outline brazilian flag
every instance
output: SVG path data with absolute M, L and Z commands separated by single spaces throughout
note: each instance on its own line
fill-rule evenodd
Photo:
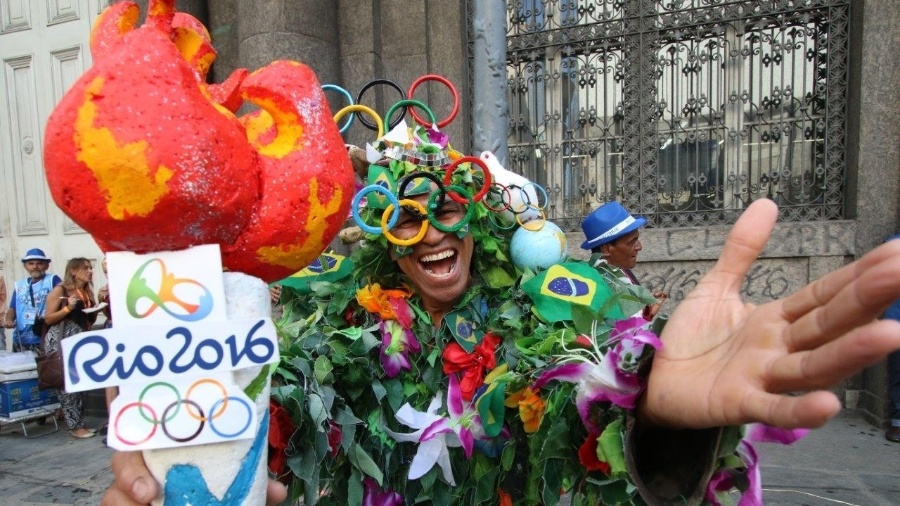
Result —
M 341 255 L 330 253 L 323 253 L 307 267 L 273 284 L 279 284 L 294 291 L 299 294 L 306 294 L 311 292 L 309 284 L 313 282 L 321 281 L 334 282 L 344 278 L 352 273 L 353 267 L 353 262 L 346 257 Z
M 397 188 L 398 183 L 387 168 L 373 164 L 368 167 L 367 181 L 369 185 L 377 185 L 385 188 L 391 193 L 396 195 L 398 193 Z M 383 193 L 371 192 L 366 195 L 366 203 L 367 207 L 377 209 L 385 209 L 391 201 Z
M 522 289 L 532 300 L 539 315 L 550 322 L 572 320 L 572 305 L 586 306 L 596 313 L 600 311 L 608 301 L 614 297 L 614 293 L 599 272 L 588 264 L 581 262 L 566 262 L 553 265 L 522 285 Z M 624 315 L 617 304 L 611 304 L 609 309 L 602 318 L 623 319 Z

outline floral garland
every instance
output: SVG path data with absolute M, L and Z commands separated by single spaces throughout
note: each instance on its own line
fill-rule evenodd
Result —
M 289 485 L 293 502 L 302 497 L 305 504 L 395 505 L 428 502 L 436 504 L 555 504 L 566 494 L 571 504 L 644 504 L 626 461 L 627 420 L 645 384 L 639 371 L 659 345 L 658 331 L 637 314 L 656 299 L 644 288 L 621 281 L 614 271 L 583 262 L 567 262 L 539 272 L 517 270 L 509 260 L 510 225 L 499 220 L 491 207 L 478 202 L 464 231 L 474 237 L 473 285 L 437 328 L 386 252 L 394 247 L 381 236 L 369 234 L 350 259 L 354 267 L 342 277 L 321 276 L 305 284 L 302 292 L 284 301 L 284 316 L 278 324 L 281 341 L 281 361 L 274 377 L 269 471 Z M 732 503 L 735 490 L 743 495 L 742 504 L 757 504 L 761 499 L 755 455 L 739 427 L 724 430 L 704 500 L 710 504 Z M 422 167 L 394 159 L 387 165 L 373 169 L 393 182 Z M 572 287 L 572 297 L 548 300 L 545 287 L 556 279 Z M 474 188 L 482 184 L 462 165 L 453 175 L 455 184 Z M 574 302 L 577 286 L 597 286 L 592 299 Z M 380 210 L 361 209 L 362 219 L 377 223 Z M 426 137 L 440 149 L 446 148 L 446 138 L 430 134 Z M 767 437 L 790 439 L 792 433 L 776 435 L 761 431 Z

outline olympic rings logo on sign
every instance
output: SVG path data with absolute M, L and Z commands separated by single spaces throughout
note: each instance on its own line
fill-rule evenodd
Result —
M 198 321 L 209 315 L 213 307 L 213 297 L 211 291 L 196 280 L 185 278 L 177 278 L 168 272 L 165 264 L 160 258 L 153 258 L 142 265 L 135 273 L 129 282 L 126 293 L 126 304 L 129 314 L 136 318 L 146 318 L 158 308 L 162 309 L 166 313 L 176 319 L 189 322 Z M 151 266 L 157 268 L 159 288 L 155 290 L 148 286 L 148 280 Z M 197 299 L 196 303 L 183 300 L 176 295 L 176 288 L 180 285 L 187 285 L 179 288 L 179 294 L 195 292 Z M 150 306 L 140 311 L 137 306 L 145 300 L 150 300 Z M 178 307 L 181 311 L 174 311 L 172 306 Z
M 159 429 L 171 441 L 178 443 L 190 442 L 200 436 L 206 428 L 223 440 L 236 438 L 247 432 L 253 419 L 253 406 L 244 398 L 230 395 L 223 384 L 213 379 L 205 378 L 194 382 L 183 397 L 176 386 L 166 382 L 153 382 L 143 389 L 137 401 L 128 403 L 117 412 L 113 425 L 117 440 L 128 446 L 139 446 L 151 440 Z M 163 388 L 164 394 L 155 393 L 154 399 L 165 399 L 162 404 L 173 398 L 161 411 L 145 400 L 150 392 Z M 191 396 L 197 396 L 199 400 L 193 400 Z

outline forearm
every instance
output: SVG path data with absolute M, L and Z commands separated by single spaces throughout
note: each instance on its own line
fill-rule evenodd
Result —
M 60 296 L 61 292 L 54 290 L 48 296 L 44 318 L 47 325 L 54 325 L 66 318 L 66 317 L 74 308 L 69 305 L 69 299 Z
M 4 323 L 7 328 L 11 328 L 15 326 L 16 320 L 16 313 L 14 309 L 10 308 L 6 310 L 5 316 Z

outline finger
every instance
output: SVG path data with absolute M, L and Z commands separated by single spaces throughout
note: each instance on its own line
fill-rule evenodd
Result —
M 858 273 L 871 269 L 873 266 L 900 256 L 900 241 L 892 241 L 868 253 L 858 260 L 826 275 L 805 287 L 801 290 L 783 300 L 783 309 L 785 316 L 789 321 L 793 321 L 825 303 L 847 285 L 857 278 Z
M 138 503 L 131 499 L 131 497 L 120 490 L 116 488 L 110 488 L 104 493 L 99 506 L 139 506 L 146 503 Z
M 709 281 L 712 285 L 721 284 L 727 292 L 738 292 L 750 267 L 762 251 L 772 232 L 777 216 L 777 207 L 772 201 L 763 199 L 753 202 L 742 214 L 729 233 L 719 259 L 704 281 Z
M 787 345 L 791 351 L 812 349 L 859 326 L 867 323 L 881 315 L 886 307 L 900 296 L 900 248 L 895 255 L 881 259 L 876 262 L 857 263 L 852 270 L 854 278 L 832 294 L 834 288 L 825 283 L 811 296 L 820 302 L 819 306 L 810 311 L 791 325 L 787 337 Z
M 285 486 L 279 482 L 269 479 L 267 486 L 267 493 L 266 504 L 269 506 L 274 506 L 279 504 L 287 498 L 287 490 Z
M 819 428 L 840 411 L 841 405 L 836 396 L 831 392 L 820 390 L 797 396 L 791 396 L 775 394 L 759 391 L 747 397 L 743 410 L 745 419 L 741 423 L 759 422 L 774 426 L 788 429 L 801 428 Z
M 773 362 L 769 371 L 771 379 L 768 390 L 774 392 L 779 392 L 827 388 L 856 373 L 866 367 L 883 359 L 885 355 L 900 348 L 900 322 L 889 320 L 880 320 L 859 328 L 814 350 L 792 353 Z
M 138 504 L 149 504 L 159 493 L 159 486 L 145 465 L 142 452 L 114 452 L 111 461 L 111 466 L 115 479 L 114 487 L 127 495 Z

